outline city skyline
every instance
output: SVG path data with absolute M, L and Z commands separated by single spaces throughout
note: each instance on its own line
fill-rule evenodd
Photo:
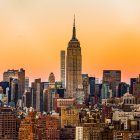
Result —
M 1 48 L 1 58 L 2 60 L 0 66 L 0 78 L 2 81 L 2 73 L 8 69 L 20 69 L 22 66 L 26 71 L 31 80 L 41 77 L 44 82 L 52 71 L 55 75 L 57 80 L 60 80 L 60 50 L 66 50 L 68 43 L 72 33 L 73 15 L 76 14 L 76 18 L 77 36 L 81 43 L 83 60 L 82 73 L 87 73 L 98 78 L 102 78 L 102 74 L 103 70 L 111 69 L 120 70 L 122 71 L 122 81 L 126 81 L 129 82 L 130 77 L 136 77 L 140 73 L 139 60 L 140 32 L 139 21 L 140 7 L 139 9 L 140 2 L 134 2 L 130 0 L 120 1 L 104 2 L 103 0 L 97 1 L 98 0 L 90 1 L 92 0 L 84 1 L 80 0 L 74 1 L 72 0 L 68 2 L 64 1 L 59 2 L 55 0 L 47 1 L 30 1 L 26 2 L 22 0 L 18 1 L 0 1 L 0 15 L 1 19 L 0 28 L 1 32 L 0 34 L 1 40 L 0 44 Z

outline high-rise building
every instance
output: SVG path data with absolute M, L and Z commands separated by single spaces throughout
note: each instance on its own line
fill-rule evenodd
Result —
M 49 97 L 49 93 L 47 89 L 44 89 L 43 94 L 43 111 L 47 112 L 51 111 L 49 109 L 49 104 L 50 102 Z
M 101 94 L 102 84 L 95 84 L 95 93 L 93 97 L 93 100 L 91 100 L 92 98 L 89 100 L 93 102 L 90 103 L 97 104 L 98 104 L 100 100 L 101 96 Z
M 124 83 L 126 82 L 121 82 L 118 87 L 118 93 L 117 97 L 122 97 L 127 91 L 129 87 L 128 84 Z
M 118 86 L 121 81 L 121 71 L 119 70 L 104 70 L 103 73 L 103 83 L 109 84 L 111 91 L 112 89 L 112 93 L 113 95 L 111 96 L 115 97 L 117 96 L 117 94 Z
M 94 96 L 95 94 L 95 79 L 96 81 L 95 77 L 89 77 L 89 90 L 90 96 Z
M 53 116 L 48 115 L 46 118 L 46 140 L 59 140 L 60 138 L 60 116 L 54 115 L 55 116 L 51 115 Z
M 133 91 L 134 85 L 137 81 L 137 78 L 131 78 L 130 81 L 130 93 L 133 94 Z
M 63 88 L 65 88 L 65 51 L 63 50 L 62 49 L 60 54 L 61 60 L 60 64 L 61 62 L 60 67 L 61 75 L 60 75 Z
M 3 140 L 16 140 L 17 138 L 18 131 L 17 128 L 16 114 L 15 110 L 14 110 L 11 108 L 5 107 L 1 108 L 0 106 L 0 139 Z
M 23 106 L 28 108 L 32 107 L 32 92 L 31 91 L 29 92 L 30 91 L 25 91 L 23 98 Z
M 25 77 L 25 90 L 27 90 L 28 92 L 29 88 L 29 77 Z
M 38 118 L 40 119 L 36 119 L 36 122 L 34 126 L 34 135 L 33 140 L 46 140 L 46 116 L 42 115 Z
M 138 77 L 136 82 L 133 83 L 133 94 L 136 98 L 136 103 L 139 104 L 140 104 L 140 74 L 139 77 Z
M 18 79 L 18 81 L 19 89 L 18 87 L 19 92 L 18 99 L 22 99 L 23 93 L 24 95 L 25 87 L 25 71 L 22 67 L 20 70 L 9 70 L 3 73 L 3 80 L 9 82 L 10 84 L 10 78 L 17 79 Z
M 67 49 L 67 53 L 66 68 L 66 87 L 67 97 L 73 97 L 77 98 L 76 96 L 78 89 L 82 88 L 82 79 L 81 75 L 82 67 L 82 61 L 81 50 L 80 43 L 76 37 L 76 36 L 75 19 L 74 17 L 73 33 L 72 38 L 69 42 Z
M 32 94 L 33 98 L 32 96 L 33 100 L 32 98 L 33 103 L 33 107 L 37 110 L 35 111 L 40 111 L 40 102 L 41 88 L 41 79 L 39 78 L 40 79 L 35 79 L 35 80 L 32 84 Z
M 101 93 L 101 99 L 108 99 L 110 96 L 109 92 L 110 88 L 109 90 L 109 85 L 107 84 L 102 84 Z
M 52 113 L 54 106 L 54 100 L 56 93 L 55 95 L 55 90 L 50 88 L 46 89 L 43 91 L 43 109 L 45 112 Z
M 82 74 L 82 82 L 83 86 L 84 98 L 84 103 L 87 105 L 89 101 L 89 87 L 88 89 L 89 85 L 89 79 L 88 74 Z
M 61 107 L 61 128 L 63 128 L 65 126 L 78 126 L 79 122 L 79 110 L 77 108 L 67 107 Z
M 33 127 L 35 124 L 35 117 L 36 113 L 34 112 L 29 112 L 28 115 L 29 116 L 27 116 L 22 120 L 20 124 L 18 136 L 18 140 L 33 140 Z
M 19 88 L 18 79 L 12 79 L 10 84 L 11 90 L 10 88 L 11 92 L 11 100 L 10 105 L 14 107 L 18 107 L 19 105 L 18 106 L 19 93 L 18 95 L 19 91 Z
M 89 100 L 88 103 L 89 101 L 92 105 L 94 103 L 95 89 L 96 85 L 95 84 L 95 79 L 96 81 L 95 77 L 89 77 L 89 84 L 88 88 L 89 92 Z

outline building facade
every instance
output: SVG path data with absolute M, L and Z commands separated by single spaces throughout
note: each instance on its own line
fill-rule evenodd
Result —
M 3 80 L 9 82 L 10 82 L 10 78 L 17 79 L 18 79 L 18 83 L 19 87 L 18 90 L 19 88 L 19 93 L 18 98 L 21 99 L 22 99 L 23 93 L 24 95 L 25 87 L 25 71 L 22 67 L 20 70 L 9 70 L 3 73 Z
M 77 126 L 79 123 L 79 110 L 75 108 L 69 107 L 61 107 L 61 128 L 64 128 L 64 126 Z
M 16 115 L 15 111 L 10 108 L 6 107 L 2 108 L 0 108 L 0 139 L 3 140 L 9 140 L 7 139 L 12 140 L 16 140 L 17 138 L 18 131 L 17 128 Z
M 82 61 L 81 50 L 80 43 L 76 37 L 75 18 L 74 20 L 73 31 L 72 39 L 69 42 L 67 50 L 67 60 L 65 61 L 67 61 L 66 65 L 67 63 L 66 70 L 66 87 L 67 97 L 73 97 L 77 98 L 76 95 L 78 89 L 82 87 L 82 79 L 81 75 L 82 67 Z
M 63 50 L 62 49 L 60 55 L 61 59 L 60 64 L 61 62 L 60 66 L 60 70 L 61 76 L 60 74 L 62 85 L 62 87 L 65 88 L 65 51 Z
M 112 89 L 112 93 L 113 95 L 111 96 L 115 97 L 117 96 L 117 94 L 118 86 L 121 81 L 121 71 L 119 70 L 104 70 L 103 73 L 103 83 L 109 84 L 111 91 Z

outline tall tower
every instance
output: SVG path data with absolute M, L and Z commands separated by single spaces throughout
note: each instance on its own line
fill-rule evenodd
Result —
M 72 97 L 76 98 L 77 96 L 77 92 L 80 87 L 81 89 L 82 83 L 82 78 L 81 74 L 82 68 L 82 61 L 81 50 L 80 43 L 76 37 L 76 33 L 75 20 L 75 16 L 74 18 L 73 31 L 72 38 L 69 42 L 68 44 L 67 51 L 67 55 L 66 62 L 67 60 L 66 67 L 66 87 L 67 97 Z
M 60 68 L 61 74 L 62 75 L 60 75 L 63 88 L 65 88 L 65 51 L 63 50 L 62 49 L 60 54 L 61 60 Z

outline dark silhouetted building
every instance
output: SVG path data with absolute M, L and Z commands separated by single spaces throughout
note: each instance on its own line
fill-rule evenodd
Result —
M 121 82 L 118 87 L 118 93 L 117 97 L 122 97 L 127 91 L 129 87 L 129 85 L 124 82 Z
M 24 100 L 24 104 L 25 102 L 24 106 L 28 108 L 31 107 L 32 107 L 32 92 L 26 91 L 25 93 Z
M 41 79 L 39 78 L 40 79 L 35 79 L 35 80 L 32 84 L 32 89 L 31 87 L 33 101 L 33 108 L 37 109 L 36 110 L 36 111 L 40 111 L 40 104 L 41 90 Z
M 95 77 L 89 77 L 89 90 L 90 96 L 94 96 L 95 94 Z
M 66 126 L 63 128 L 61 128 L 60 137 L 61 140 L 75 140 L 75 131 L 76 133 L 75 127 L 70 126 Z
M 134 85 L 137 81 L 137 78 L 131 78 L 130 81 L 130 93 L 133 94 L 134 86 Z
M 4 95 L 5 93 L 6 95 L 6 89 L 9 88 L 9 82 L 5 81 L 1 81 L 3 82 L 0 82 L 0 86 L 2 87 Z
M 119 70 L 104 70 L 103 73 L 103 83 L 109 84 L 110 88 L 112 91 L 112 96 L 114 97 L 118 96 L 115 94 L 117 94 L 118 86 L 121 81 L 121 71 Z

